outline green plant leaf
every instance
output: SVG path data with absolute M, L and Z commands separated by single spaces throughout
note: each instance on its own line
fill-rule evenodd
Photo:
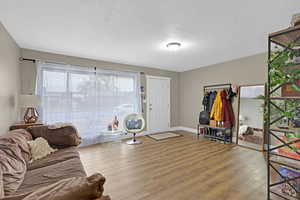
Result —
M 292 90 L 293 88 L 294 90 L 299 92 L 300 90 L 300 89 L 296 84 L 292 84 L 291 88 L 292 86 Z

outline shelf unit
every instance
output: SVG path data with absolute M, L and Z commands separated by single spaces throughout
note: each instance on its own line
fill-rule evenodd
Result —
M 207 125 L 198 124 L 197 131 L 197 135 L 199 138 L 200 134 L 200 129 L 203 128 L 204 130 L 204 132 L 203 137 L 206 138 L 216 141 L 220 141 L 225 143 L 224 144 L 228 143 L 232 143 L 232 127 L 218 127 Z M 220 135 L 216 135 L 214 132 L 214 131 L 216 132 L 217 131 L 221 133 Z
M 282 113 L 286 111 L 277 106 L 276 105 L 275 101 L 282 101 L 286 102 L 286 100 L 295 101 L 300 101 L 300 97 L 296 96 L 294 97 L 290 97 L 274 96 L 284 85 L 278 85 L 272 88 L 268 87 L 267 92 L 267 108 L 268 112 L 267 119 L 267 147 L 268 175 L 268 180 L 267 182 L 268 186 L 267 199 L 287 199 L 285 200 L 294 199 L 300 199 L 300 187 L 295 187 L 291 182 L 298 180 L 300 180 L 300 176 L 288 177 L 281 173 L 279 169 L 281 167 L 287 168 L 300 173 L 300 160 L 296 158 L 290 157 L 284 154 L 279 153 L 280 148 L 287 148 L 296 151 L 293 147 L 296 143 L 300 143 L 300 139 L 294 140 L 292 142 L 288 142 L 282 139 L 282 136 L 286 136 L 287 134 L 294 133 L 300 129 L 290 128 L 279 128 L 274 125 L 285 116 Z M 272 63 L 276 58 L 271 59 L 272 49 L 272 45 L 280 46 L 285 50 L 292 50 L 288 44 L 292 42 L 298 46 L 300 45 L 300 26 L 292 27 L 270 34 L 268 38 L 268 85 L 269 87 L 271 82 L 270 72 Z M 294 197 L 282 192 L 278 187 L 283 184 L 287 184 L 293 190 L 297 197 Z M 271 106 L 277 111 L 277 116 L 279 112 L 281 117 L 277 117 L 275 120 L 271 120 L 272 113 L 271 110 Z M 299 151 L 294 152 L 298 155 L 300 155 Z M 294 112 L 296 108 L 293 108 L 292 111 Z M 281 180 L 280 180 L 276 177 L 281 177 Z
M 214 141 L 219 141 L 224 142 L 224 144 L 228 143 L 232 143 L 232 137 L 233 127 L 222 127 L 206 125 L 202 124 L 198 124 L 197 127 L 197 135 L 199 138 L 200 134 L 200 129 L 204 129 L 204 132 L 203 137 Z M 232 84 L 231 83 L 228 83 L 224 84 L 219 84 L 207 85 L 203 87 L 203 95 L 208 91 L 215 91 L 220 90 L 227 89 L 231 88 Z

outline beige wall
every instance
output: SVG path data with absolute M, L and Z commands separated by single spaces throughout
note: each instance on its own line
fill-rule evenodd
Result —
M 96 60 L 67 56 L 49 53 L 37 51 L 26 49 L 21 49 L 22 57 L 26 58 L 39 59 L 49 61 L 60 62 L 64 63 L 85 66 L 93 66 L 106 69 L 127 70 L 132 70 L 144 72 L 147 75 L 160 76 L 171 77 L 171 126 L 178 126 L 179 122 L 179 77 L 179 73 L 151 68 L 141 67 L 129 65 L 107 62 Z M 34 93 L 36 69 L 35 65 L 31 62 L 24 61 L 21 65 L 21 90 L 23 94 Z M 147 89 L 146 85 L 145 76 L 141 76 L 141 84 Z M 144 109 L 145 111 L 145 105 L 143 105 Z
M 266 68 L 266 54 L 260 54 L 206 67 L 179 73 L 151 68 L 141 67 L 121 64 L 81 58 L 61 55 L 49 53 L 26 49 L 21 49 L 21 55 L 25 58 L 41 59 L 42 60 L 52 61 L 84 66 L 95 66 L 101 68 L 121 70 L 132 70 L 141 71 L 148 75 L 171 77 L 171 126 L 182 126 L 192 128 L 196 128 L 199 113 L 202 109 L 203 87 L 205 85 L 225 83 L 230 83 L 239 85 L 256 84 L 265 83 L 267 79 Z M 36 68 L 34 64 L 30 62 L 22 62 L 21 67 L 21 90 L 23 94 L 34 93 Z M 141 76 L 141 82 L 145 87 L 147 91 L 145 76 Z M 237 110 L 237 101 L 235 101 L 234 105 L 235 113 Z M 143 105 L 145 110 L 145 105 Z
M 235 60 L 213 65 L 179 73 L 151 68 L 141 67 L 121 64 L 81 58 L 61 55 L 49 53 L 26 49 L 21 49 L 21 55 L 25 58 L 41 59 L 42 60 L 52 61 L 84 66 L 95 66 L 101 68 L 121 70 L 132 70 L 141 71 L 148 75 L 171 77 L 171 126 L 182 126 L 192 128 L 196 128 L 199 112 L 202 110 L 203 86 L 213 84 L 231 83 L 239 85 L 256 84 L 262 84 L 267 81 L 266 54 L 260 54 Z M 30 62 L 23 62 L 21 65 L 21 90 L 23 94 L 34 93 L 36 68 L 34 64 Z M 141 76 L 142 86 L 143 84 L 147 90 L 145 76 Z M 237 110 L 237 100 L 236 98 L 234 106 L 235 113 Z
M 199 112 L 203 109 L 202 105 L 203 91 L 203 86 L 207 85 L 216 84 L 230 83 L 239 85 L 256 84 L 264 84 L 267 80 L 267 54 L 259 54 L 253 56 L 242 58 L 235 60 L 213 65 L 207 67 L 199 68 L 194 70 L 183 72 L 179 74 L 179 87 L 180 99 L 179 97 L 180 107 L 179 111 L 180 115 L 179 122 L 180 126 L 192 128 L 196 128 L 198 120 Z M 234 106 L 235 114 L 237 117 L 237 100 L 235 97 Z
M 18 100 L 20 84 L 19 64 L 20 50 L 16 43 L 8 33 L 0 21 L 0 87 L 0 107 L 1 111 L 0 118 L 0 134 L 2 134 L 8 130 L 9 126 L 16 122 L 18 119 L 18 115 L 19 111 L 18 106 Z

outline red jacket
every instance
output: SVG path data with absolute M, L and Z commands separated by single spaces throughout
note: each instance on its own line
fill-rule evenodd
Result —
M 229 126 L 234 126 L 235 122 L 234 114 L 231 102 L 228 98 L 227 100 L 227 93 L 224 89 L 221 93 L 222 105 L 222 116 L 221 116 L 223 123 L 224 121 L 224 126 L 228 127 Z

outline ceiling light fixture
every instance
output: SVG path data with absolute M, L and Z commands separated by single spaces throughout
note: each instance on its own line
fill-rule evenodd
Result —
M 177 51 L 181 46 L 181 44 L 177 42 L 170 42 L 172 43 L 168 43 L 166 46 L 169 50 L 173 51 Z

